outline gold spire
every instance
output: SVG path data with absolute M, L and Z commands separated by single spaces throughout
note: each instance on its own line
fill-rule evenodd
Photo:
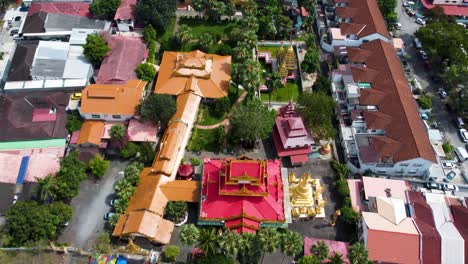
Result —
M 292 207 L 296 207 L 309 206 L 311 207 L 314 206 L 313 193 L 312 187 L 310 183 L 311 179 L 310 180 L 310 175 L 309 173 L 305 173 L 301 178 L 297 184 L 291 185 L 290 190 L 290 199 Z
M 289 70 L 297 70 L 296 59 L 294 51 L 292 44 L 290 44 L 287 50 L 284 58 L 284 62 L 286 65 L 286 69 Z

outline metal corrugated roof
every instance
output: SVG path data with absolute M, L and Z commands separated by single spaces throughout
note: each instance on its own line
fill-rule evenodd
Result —
M 61 147 L 66 146 L 66 139 L 49 139 L 47 140 L 40 140 L 22 141 L 0 142 L 0 150 L 26 149 L 40 148 L 55 147 Z

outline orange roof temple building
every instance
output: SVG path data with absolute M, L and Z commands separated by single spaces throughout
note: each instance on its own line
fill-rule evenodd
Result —
M 173 223 L 162 218 L 167 201 L 175 201 L 198 202 L 199 181 L 193 181 L 175 180 L 178 168 L 184 154 L 197 114 L 200 103 L 202 98 L 218 98 L 227 96 L 230 78 L 230 71 L 231 57 L 206 54 L 198 50 L 190 52 L 165 52 L 162 59 L 155 88 L 155 93 L 176 95 L 177 110 L 169 122 L 160 142 L 160 146 L 151 168 L 145 168 L 140 175 L 140 182 L 137 187 L 135 193 L 130 200 L 126 213 L 120 216 L 113 232 L 113 236 L 143 236 L 154 242 L 165 244 L 169 243 L 174 227 Z

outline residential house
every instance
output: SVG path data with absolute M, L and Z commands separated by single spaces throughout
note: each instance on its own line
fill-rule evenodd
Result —
M 329 27 L 327 34 L 322 35 L 321 43 L 321 47 L 327 51 L 339 55 L 345 55 L 346 53 L 344 47 L 356 47 L 367 42 L 379 39 L 386 42 L 391 43 L 392 39 L 388 31 L 384 20 L 376 1 L 370 0 L 342 0 L 340 1 L 336 1 L 335 22 L 340 25 L 337 27 Z
M 404 177 L 404 176 L 419 177 L 428 176 L 430 168 L 437 160 L 424 125 L 419 115 L 417 104 L 413 98 L 393 45 L 379 39 L 365 43 L 358 47 L 347 47 L 348 65 L 342 65 L 332 73 L 332 88 L 339 116 L 341 143 L 345 151 L 345 157 L 349 168 L 354 172 L 363 173 L 367 171 L 380 175 Z
M 135 116 L 136 116 L 136 108 L 140 103 L 141 98 L 144 96 L 144 89 L 147 83 L 144 81 L 134 79 L 122 84 L 89 84 L 82 92 L 81 105 L 78 109 L 82 117 L 87 120 L 89 119 L 111 121 L 126 121 Z

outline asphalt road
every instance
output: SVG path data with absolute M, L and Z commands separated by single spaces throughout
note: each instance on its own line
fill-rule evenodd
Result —
M 405 46 L 405 51 L 408 56 L 408 61 L 413 71 L 414 76 L 420 82 L 422 89 L 433 95 L 432 118 L 438 122 L 440 131 L 443 133 L 445 138 L 449 140 L 454 147 L 465 147 L 465 143 L 461 141 L 460 137 L 458 133 L 458 129 L 455 124 L 456 115 L 447 111 L 446 102 L 442 101 L 437 94 L 437 90 L 443 86 L 432 81 L 432 72 L 424 68 L 423 62 L 416 49 L 414 46 L 414 33 L 419 29 L 420 25 L 415 23 L 415 18 L 407 15 L 402 6 L 402 1 L 397 1 L 397 12 L 399 19 L 399 23 L 402 23 L 402 29 L 397 31 L 397 36 L 403 39 Z M 462 166 L 465 172 L 468 172 L 468 162 L 464 162 Z
M 73 218 L 61 237 L 58 242 L 66 242 L 71 246 L 86 249 L 91 248 L 97 238 L 104 232 L 105 222 L 103 218 L 104 214 L 110 211 L 109 201 L 114 198 L 114 184 L 119 178 L 118 172 L 124 170 L 128 162 L 113 161 L 110 165 L 104 177 L 100 181 L 88 180 L 81 183 L 79 195 L 72 199 L 71 204 L 74 209 L 74 214 Z

